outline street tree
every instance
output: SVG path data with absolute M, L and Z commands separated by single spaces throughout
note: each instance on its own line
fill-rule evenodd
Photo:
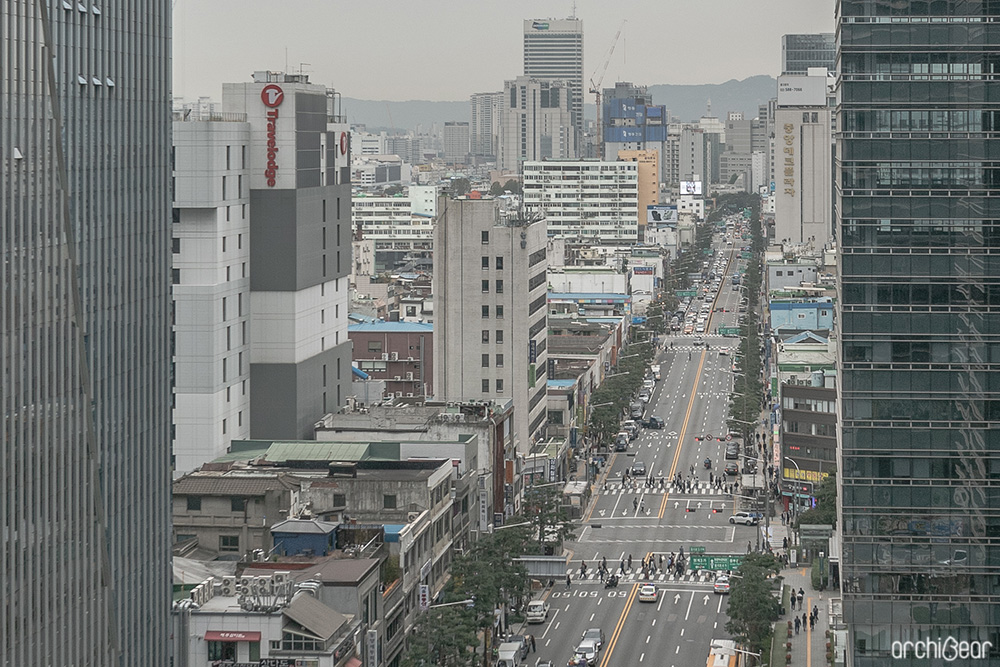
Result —
M 777 561 L 768 554 L 749 554 L 737 571 L 737 575 L 732 579 L 727 612 L 729 618 L 724 629 L 751 652 L 760 654 L 764 647 L 771 641 L 772 625 L 778 618 L 780 612 L 779 603 L 772 594 L 770 577 L 777 569 Z
M 407 637 L 400 664 L 404 667 L 429 667 L 441 665 L 447 667 L 462 667 L 474 665 L 477 658 L 474 650 L 479 643 L 473 612 L 462 605 L 434 607 L 422 612 L 417 612 L 413 627 Z M 442 628 L 447 628 L 448 632 L 442 632 Z
M 565 541 L 574 539 L 576 526 L 569 516 L 568 508 L 564 503 L 563 488 L 561 484 L 543 484 L 526 487 L 522 507 L 523 519 L 531 524 L 532 536 L 536 541 L 540 551 L 549 554 L 556 552 Z M 516 521 L 516 516 L 511 523 Z
M 796 530 L 801 525 L 830 525 L 836 528 L 837 516 L 837 491 L 836 472 L 831 472 L 828 477 L 824 478 L 815 492 L 816 507 L 803 512 L 797 519 L 795 525 Z

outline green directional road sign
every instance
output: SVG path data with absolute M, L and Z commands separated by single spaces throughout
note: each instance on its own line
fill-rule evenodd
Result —
M 704 546 L 690 546 L 689 551 L 690 554 L 704 554 L 706 550 Z
M 741 259 L 747 259 L 751 258 L 751 252 L 747 251 L 741 251 L 740 255 Z
M 744 555 L 691 555 L 689 559 L 689 565 L 692 570 L 725 570 L 725 571 L 737 569 L 744 559 Z
M 691 297 L 697 297 L 697 290 L 677 290 L 675 293 L 678 298 Z
M 723 336 L 738 336 L 740 333 L 740 327 L 719 327 L 718 333 Z

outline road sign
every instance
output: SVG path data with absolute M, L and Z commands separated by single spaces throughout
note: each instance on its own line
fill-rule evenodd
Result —
M 737 569 L 744 559 L 744 555 L 691 555 L 689 559 L 690 570 L 733 570 Z
M 718 333 L 723 336 L 740 336 L 740 327 L 718 327 Z
M 705 554 L 705 546 L 689 546 L 689 554 Z
M 691 297 L 697 297 L 697 290 L 678 290 L 674 292 L 678 298 Z

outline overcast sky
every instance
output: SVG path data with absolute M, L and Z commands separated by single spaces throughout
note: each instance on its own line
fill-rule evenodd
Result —
M 530 18 L 564 18 L 572 13 L 571 0 L 175 0 L 173 41 L 174 95 L 193 99 L 204 94 L 221 101 L 221 82 L 247 81 L 254 70 L 282 70 L 307 72 L 313 82 L 336 88 L 345 97 L 381 100 L 465 100 L 473 92 L 502 89 L 503 81 L 522 73 L 522 20 Z M 577 15 L 584 21 L 585 79 L 589 79 L 604 60 L 622 19 L 627 21 L 602 85 L 608 86 L 618 79 L 646 85 L 718 83 L 760 74 L 777 75 L 780 65 L 780 37 L 787 33 L 834 32 L 834 0 L 578 0 Z

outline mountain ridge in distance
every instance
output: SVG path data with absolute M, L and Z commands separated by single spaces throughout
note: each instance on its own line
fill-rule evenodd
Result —
M 767 75 L 757 75 L 741 80 L 734 79 L 718 84 L 657 84 L 648 86 L 654 104 L 665 105 L 671 114 L 685 122 L 694 122 L 706 113 L 707 100 L 711 100 L 712 115 L 724 120 L 728 111 L 741 111 L 747 119 L 757 117 L 758 106 L 776 95 L 777 83 L 775 78 Z M 469 100 L 448 101 L 411 100 L 407 101 L 365 100 L 342 97 L 342 109 L 351 124 L 365 124 L 370 131 L 392 128 L 403 130 L 416 130 L 419 125 L 426 133 L 435 122 L 441 129 L 445 121 L 467 121 L 471 118 Z M 593 94 L 585 97 L 585 116 L 592 119 L 596 116 Z

